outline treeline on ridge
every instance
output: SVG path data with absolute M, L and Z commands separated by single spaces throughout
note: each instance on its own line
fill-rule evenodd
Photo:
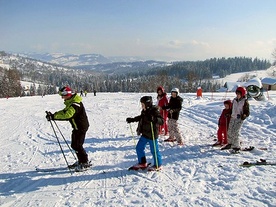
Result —
M 197 87 L 201 86 L 204 91 L 214 91 L 220 88 L 225 83 L 215 80 L 214 76 L 222 78 L 231 73 L 244 72 L 267 69 L 271 66 L 270 62 L 266 60 L 261 60 L 257 58 L 236 57 L 232 58 L 214 58 L 202 61 L 189 61 L 175 62 L 168 66 L 163 67 L 131 69 L 126 73 L 117 73 L 113 71 L 113 73 L 93 73 L 93 71 L 68 69 L 67 71 L 56 66 L 51 67 L 45 64 L 37 64 L 34 60 L 30 61 L 25 59 L 24 64 L 13 60 L 12 65 L 12 69 L 8 70 L 0 67 L 0 82 L 1 80 L 0 97 L 27 95 L 23 88 L 18 84 L 20 80 L 34 82 L 30 89 L 30 95 L 34 95 L 51 94 L 55 93 L 55 88 L 65 85 L 69 85 L 77 91 L 84 90 L 91 92 L 95 90 L 99 92 L 155 92 L 157 86 L 162 85 L 168 91 L 174 87 L 178 87 L 182 93 L 191 92 L 195 92 Z

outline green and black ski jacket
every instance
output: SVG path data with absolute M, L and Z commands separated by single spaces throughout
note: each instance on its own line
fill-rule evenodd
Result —
M 75 94 L 69 99 L 64 101 L 64 103 L 66 107 L 62 110 L 58 111 L 54 113 L 54 120 L 69 121 L 71 124 L 73 129 L 76 130 L 87 131 L 89 127 L 89 124 L 85 109 L 82 102 L 82 98 L 79 95 Z

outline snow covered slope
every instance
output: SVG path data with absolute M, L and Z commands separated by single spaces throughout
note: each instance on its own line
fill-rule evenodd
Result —
M 135 148 L 138 138 L 131 130 L 135 131 L 136 124 L 127 124 L 124 119 L 140 114 L 141 107 L 139 101 L 140 97 L 145 94 L 133 93 L 98 93 L 96 97 L 91 94 L 83 98 L 91 126 L 88 131 L 85 147 L 93 164 L 92 169 L 87 172 L 70 174 L 68 170 L 46 173 L 39 173 L 35 171 L 35 167 L 62 167 L 66 165 L 49 122 L 45 118 L 45 110 L 55 111 L 63 108 L 63 100 L 57 95 L 4 99 L 0 99 L 1 120 L 0 129 L 1 134 L 0 141 L 1 160 L 0 179 L 0 207 L 43 206 L 54 207 L 69 206 L 75 207 L 106 206 L 237 206 L 276 206 L 276 166 L 260 166 L 245 168 L 238 166 L 245 161 L 255 161 L 261 158 L 270 161 L 275 161 L 276 153 L 276 92 L 269 92 L 270 101 L 264 102 L 250 101 L 251 114 L 245 122 L 241 132 L 241 138 L 244 146 L 252 145 L 257 148 L 252 151 L 233 155 L 226 151 L 211 148 L 207 145 L 214 143 L 218 119 L 223 107 L 224 99 L 234 99 L 234 93 L 204 93 L 202 100 L 196 100 L 196 94 L 180 94 L 184 101 L 179 122 L 181 131 L 185 139 L 184 147 L 175 146 L 162 142 L 165 137 L 159 137 L 160 147 L 163 158 L 163 170 L 159 172 L 147 173 L 126 171 L 128 167 L 137 162 Z M 56 122 L 70 144 L 71 128 L 69 122 Z M 61 138 L 62 145 L 69 162 L 74 162 L 73 157 Z M 152 158 L 147 147 L 147 157 L 150 162 Z M 260 150 L 259 147 L 267 147 L 269 150 Z M 157 94 L 147 94 L 155 98 Z

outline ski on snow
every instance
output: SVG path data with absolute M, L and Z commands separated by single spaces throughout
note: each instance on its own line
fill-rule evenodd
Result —
M 81 172 L 89 170 L 91 168 L 92 164 L 89 164 L 89 167 L 84 168 L 80 169 L 74 168 L 70 168 L 69 166 L 65 167 L 60 167 L 46 168 L 42 168 L 36 167 L 36 171 L 39 172 L 51 172 L 62 171 L 69 170 L 71 172 Z
M 258 148 L 253 147 L 255 146 L 251 146 L 242 148 L 241 149 L 236 151 L 237 150 L 231 149 L 230 148 L 230 153 L 233 154 L 237 154 L 241 152 L 247 151 L 251 151 L 255 149 L 262 150 L 266 150 L 268 149 L 264 147 Z
M 60 171 L 69 170 L 69 168 L 67 167 L 63 167 L 49 168 L 41 168 L 37 167 L 35 168 L 37 172 L 51 172 Z
M 276 162 L 267 162 L 266 160 L 262 159 L 259 160 L 261 161 L 251 162 L 247 162 L 247 161 L 240 165 L 240 166 L 244 167 L 248 167 L 262 165 L 276 165 Z
M 241 148 L 241 151 L 251 151 L 256 148 L 253 146 L 248 146 L 250 147 Z M 265 147 L 259 147 L 261 148 L 257 148 L 255 149 L 262 150 L 267 150 L 267 148 Z
M 129 167 L 128 170 L 129 171 L 143 171 L 147 170 L 148 171 L 149 166 L 150 168 L 151 163 L 147 163 L 147 166 L 144 168 L 136 168 L 133 166 Z
M 55 172 L 68 170 L 69 171 L 72 173 L 73 172 L 82 172 L 86 171 L 90 169 L 90 167 L 79 170 L 77 169 L 71 169 L 67 167 L 63 167 L 51 168 L 40 168 L 36 167 L 36 171 L 39 172 Z
M 236 150 L 229 148 L 231 149 L 224 149 L 222 150 L 221 147 L 223 146 L 217 145 L 207 145 L 206 147 L 211 147 L 208 149 L 205 148 L 205 146 L 201 147 L 200 151 L 203 153 L 206 152 L 210 152 L 219 150 L 223 151 L 230 151 L 230 154 L 237 154 L 241 152 L 249 152 L 255 150 L 253 149 L 262 150 L 269 150 L 265 147 L 261 147 L 257 148 L 253 147 L 255 146 L 243 147 L 238 150 Z

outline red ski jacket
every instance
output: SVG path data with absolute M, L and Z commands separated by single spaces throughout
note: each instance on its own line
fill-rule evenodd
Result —
M 226 126 L 227 124 L 227 128 L 228 128 L 231 116 L 232 110 L 230 109 L 223 109 L 223 110 L 220 116 L 218 123 L 219 126 Z

